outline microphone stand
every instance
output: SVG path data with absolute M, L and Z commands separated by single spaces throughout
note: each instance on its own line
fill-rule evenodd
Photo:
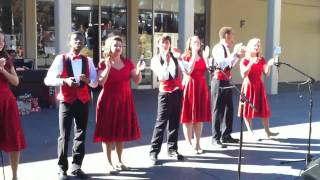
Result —
M 282 64 L 287 66 L 299 73 L 308 78 L 306 82 L 308 83 L 309 95 L 309 125 L 308 140 L 308 144 L 306 158 L 300 160 L 288 161 L 281 161 L 280 164 L 290 163 L 297 162 L 301 162 L 305 161 L 305 165 L 307 168 L 307 166 L 311 161 L 312 158 L 310 153 L 311 149 L 311 141 L 312 123 L 312 116 L 313 100 L 313 96 L 312 98 L 313 92 L 313 84 L 315 83 L 315 79 L 314 78 L 298 69 L 287 63 L 282 62 L 278 62 L 274 64 L 278 67 L 280 67 Z
M 255 111 L 256 111 L 256 108 L 254 106 L 245 95 L 244 93 L 241 93 L 241 91 L 235 84 L 232 80 L 233 79 L 229 78 L 229 82 L 230 86 L 228 87 L 224 87 L 220 88 L 223 89 L 234 88 L 240 96 L 240 116 L 240 137 L 239 148 L 238 165 L 238 180 L 242 179 L 241 178 L 241 167 L 242 161 L 241 163 L 242 155 L 243 137 L 243 122 L 244 120 L 243 115 L 244 107 L 244 103 L 248 103 L 251 108 Z M 226 77 L 228 77 L 224 71 L 220 69 L 220 72 Z M 216 67 L 215 69 L 217 69 Z

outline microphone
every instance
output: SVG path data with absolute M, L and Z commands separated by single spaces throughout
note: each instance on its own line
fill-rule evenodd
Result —
M 139 60 L 140 66 L 143 66 L 143 70 L 144 69 L 146 65 L 144 57 L 144 53 L 143 52 L 140 56 Z
M 278 67 L 280 66 L 279 60 L 279 56 L 281 53 L 281 47 L 280 46 L 276 46 L 274 49 L 274 53 L 273 51 L 274 57 L 274 65 Z
M 140 56 L 139 61 L 144 62 L 144 55 L 143 52 Z

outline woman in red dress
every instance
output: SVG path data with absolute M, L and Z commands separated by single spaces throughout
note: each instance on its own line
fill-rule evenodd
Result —
M 205 73 L 207 69 L 207 62 L 209 54 L 209 50 L 208 46 L 204 52 L 201 51 L 201 44 L 200 40 L 198 36 L 193 36 L 187 40 L 186 47 L 184 54 L 183 63 L 184 70 L 183 87 L 183 98 L 181 118 L 180 122 L 183 124 L 183 130 L 185 138 L 190 147 L 195 150 L 195 153 L 199 154 L 203 152 L 200 146 L 200 141 L 202 130 L 203 122 L 210 122 L 211 120 L 210 95 L 208 90 L 208 86 L 206 80 Z M 195 137 L 195 144 L 193 148 L 192 138 L 193 130 Z
M 19 162 L 20 156 L 20 151 L 26 147 L 26 145 L 22 127 L 21 124 L 18 108 L 16 101 L 16 99 L 9 88 L 9 84 L 16 86 L 19 84 L 19 79 L 15 71 L 13 64 L 12 58 L 8 54 L 5 49 L 5 43 L 4 34 L 0 31 L 0 95 L 0 150 L 4 150 L 4 151 L 9 153 L 10 161 L 12 172 L 12 179 L 15 180 L 17 179 L 17 170 Z
M 130 85 L 130 78 L 137 84 L 142 80 L 141 71 L 145 66 L 144 62 L 139 61 L 136 68 L 130 59 L 122 57 L 122 40 L 118 35 L 107 38 L 104 49 L 104 59 L 101 60 L 99 64 L 98 75 L 98 79 L 100 84 L 103 88 L 98 98 L 96 113 L 96 126 L 94 136 L 94 142 L 102 142 L 103 151 L 106 153 L 108 161 L 107 167 L 109 174 L 118 174 L 118 170 L 127 170 L 128 168 L 122 163 L 122 153 L 125 141 L 132 141 L 140 138 L 140 128 L 139 128 L 137 116 L 133 100 L 133 97 Z M 113 145 L 115 145 L 118 158 L 118 163 L 113 167 L 111 155 Z
M 240 104 L 239 106 L 238 115 L 240 116 L 242 111 L 246 126 L 248 130 L 251 134 L 253 138 L 257 138 L 253 135 L 252 126 L 252 119 L 257 117 L 262 118 L 263 125 L 268 138 L 278 135 L 278 133 L 274 133 L 270 131 L 269 126 L 270 110 L 269 106 L 266 92 L 264 82 L 262 75 L 268 76 L 270 73 L 271 67 L 274 63 L 274 59 L 271 59 L 267 62 L 261 55 L 261 46 L 260 39 L 254 38 L 249 41 L 247 46 L 247 50 L 245 58 L 241 60 L 240 66 L 240 70 L 242 78 L 244 78 L 242 85 L 241 91 L 248 99 L 254 106 L 257 110 L 253 110 L 251 106 L 247 103 L 244 103 L 242 110 Z

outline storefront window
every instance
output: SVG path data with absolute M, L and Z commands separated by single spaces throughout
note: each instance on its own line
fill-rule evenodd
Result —
M 154 18 L 154 31 L 157 32 L 177 33 L 178 33 L 178 18 L 179 4 L 179 0 L 154 0 L 154 7 L 155 13 Z
M 141 83 L 142 87 L 148 85 L 152 87 L 156 87 L 158 82 L 156 77 L 152 73 L 150 69 L 150 61 L 152 57 L 156 51 L 156 39 L 164 33 L 168 33 L 172 38 L 172 46 L 177 48 L 178 32 L 178 18 L 179 0 L 139 0 L 138 32 L 139 52 L 140 54 L 144 54 L 145 60 L 147 67 L 142 73 L 143 78 Z
M 0 30 L 4 32 L 7 45 L 8 52 L 14 57 L 17 58 L 24 58 L 24 49 L 23 22 L 23 18 L 24 20 L 23 13 L 24 15 L 23 6 L 23 0 L 7 0 L 5 1 L 0 1 Z
M 54 58 L 55 54 L 55 37 L 54 16 L 54 4 L 53 0 L 49 1 L 51 0 L 45 1 L 39 0 L 36 2 L 37 14 L 37 59 L 38 67 L 42 67 L 47 68 L 52 62 Z
M 152 73 L 150 67 L 150 61 L 153 55 L 152 45 L 153 29 L 152 31 L 153 25 L 153 21 L 152 4 L 152 0 L 139 0 L 139 5 L 138 26 L 138 39 L 139 53 L 140 57 L 143 53 L 146 66 L 147 68 L 143 71 L 142 72 L 142 80 L 140 84 L 141 87 L 141 85 L 146 86 L 151 86 L 148 88 L 152 88 L 152 84 L 153 78 Z
M 72 0 L 72 31 L 78 31 L 82 32 L 85 37 L 85 46 L 82 50 L 82 54 L 84 54 L 88 56 L 89 57 L 93 58 L 94 63 L 97 65 L 99 61 L 100 57 L 99 56 L 99 38 L 98 34 L 99 30 L 98 16 L 99 12 L 98 7 L 99 7 L 98 2 L 98 0 L 89 0 L 85 1 L 77 0 Z
M 194 34 L 198 36 L 204 44 L 205 40 L 205 21 L 205 1 L 207 0 L 195 0 L 194 5 L 195 6 L 194 11 L 195 9 L 194 16 Z
M 117 35 L 121 36 L 124 45 L 127 45 L 127 5 L 126 0 L 101 0 L 101 24 L 102 22 L 101 29 L 101 45 L 103 48 L 106 39 L 111 36 L 116 35 Z M 126 56 L 127 52 L 127 50 L 126 46 L 124 46 L 123 51 L 123 56 Z

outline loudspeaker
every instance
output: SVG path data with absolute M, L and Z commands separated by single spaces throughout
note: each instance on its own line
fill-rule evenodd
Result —
M 307 165 L 307 169 L 301 174 L 304 178 L 304 180 L 320 180 L 320 158 L 319 158 L 315 160 L 310 162 L 308 166 Z

